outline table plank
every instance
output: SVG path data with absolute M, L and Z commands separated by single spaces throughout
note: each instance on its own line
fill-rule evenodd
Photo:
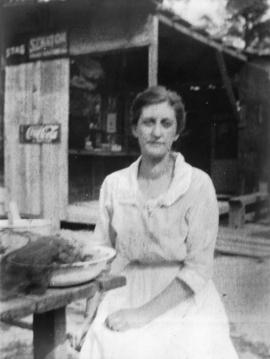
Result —
M 35 313 L 41 313 L 60 308 L 65 306 L 76 300 L 93 297 L 98 290 L 102 290 L 106 291 L 125 285 L 125 277 L 121 276 L 115 276 L 104 274 L 99 278 L 87 283 L 65 288 L 48 288 L 44 294 L 40 295 L 29 294 L 27 295 L 21 295 L 4 302 L 0 302 L 0 320 L 10 320 L 23 317 Z
M 10 299 L 12 300 L 2 301 L 0 303 L 0 320 L 6 321 L 11 320 L 15 318 L 19 318 L 24 317 L 33 313 L 35 309 L 36 305 L 34 301 L 31 299 L 24 296 L 22 297 L 18 297 Z
M 30 295 L 29 297 L 34 300 L 36 304 L 35 313 L 40 313 L 48 311 L 55 309 L 60 308 L 69 304 L 73 301 L 84 298 L 89 298 L 93 297 L 95 293 L 99 290 L 98 282 L 93 281 L 86 284 L 65 288 L 49 288 L 44 295 Z

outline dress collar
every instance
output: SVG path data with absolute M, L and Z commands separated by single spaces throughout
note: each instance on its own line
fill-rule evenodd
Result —
M 181 196 L 187 191 L 189 187 L 191 182 L 192 168 L 185 160 L 182 154 L 178 152 L 171 152 L 175 158 L 175 165 L 173 177 L 172 181 L 167 191 L 161 195 L 156 198 L 148 200 L 148 202 L 161 205 L 168 206 L 172 204 Z M 139 166 L 141 159 L 141 155 L 137 160 L 130 165 L 129 170 L 129 181 L 131 190 L 137 198 L 141 194 L 139 189 L 138 182 L 138 174 Z

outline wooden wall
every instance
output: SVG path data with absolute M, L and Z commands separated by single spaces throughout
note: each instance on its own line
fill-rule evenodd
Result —
M 4 124 L 3 126 L 4 119 L 4 115 L 3 117 L 4 111 L 4 66 L 3 55 L 2 57 L 0 53 L 0 186 L 3 185 L 3 170 L 4 150 Z
M 251 60 L 244 68 L 241 74 L 240 90 L 241 112 L 241 120 L 239 126 L 239 157 L 240 173 L 243 179 L 242 184 L 243 190 L 248 191 L 255 189 L 259 181 L 267 181 L 270 189 L 270 97 L 270 60 L 256 59 L 258 60 Z
M 59 224 L 59 219 L 65 217 L 68 193 L 67 182 L 68 174 L 67 161 L 69 90 L 69 59 L 59 59 L 50 61 L 36 62 L 6 67 L 5 106 L 5 121 L 4 125 L 5 135 L 5 182 L 9 201 L 16 201 L 21 213 L 39 216 L 51 220 L 56 228 Z M 23 124 L 49 124 L 56 123 L 61 124 L 61 138 L 59 144 L 27 144 L 19 142 L 19 126 Z
M 3 181 L 4 151 L 4 134 L 3 130 L 4 126 L 3 124 L 4 118 L 4 78 L 5 73 L 4 69 L 5 67 L 4 46 L 4 32 L 2 28 L 0 30 L 0 186 L 3 186 Z M 0 24 L 2 20 L 2 14 L 0 14 Z

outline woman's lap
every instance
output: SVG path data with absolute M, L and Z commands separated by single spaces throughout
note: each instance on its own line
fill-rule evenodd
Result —
M 236 355 L 230 341 L 227 318 L 222 304 L 212 282 L 208 285 L 202 293 L 195 298 L 190 299 L 167 312 L 144 327 L 121 332 L 114 332 L 108 329 L 104 323 L 106 316 L 117 310 L 133 306 L 144 300 L 143 288 L 148 283 L 134 283 L 143 281 L 141 274 L 127 272 L 127 286 L 108 293 L 100 307 L 96 318 L 86 338 L 81 354 L 81 359 L 173 359 L 216 359 L 218 354 L 218 359 L 237 359 Z M 148 272 L 146 282 L 151 279 L 152 274 Z M 146 292 L 145 301 L 149 300 L 149 292 Z M 138 300 L 133 297 L 138 289 Z M 166 284 L 161 282 L 161 286 Z M 154 287 L 154 291 L 159 289 Z

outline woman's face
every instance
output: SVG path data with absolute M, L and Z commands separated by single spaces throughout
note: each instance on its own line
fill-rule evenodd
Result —
M 141 115 L 137 124 L 132 128 L 133 134 L 138 140 L 142 155 L 146 157 L 154 159 L 163 158 L 171 149 L 173 142 L 176 141 L 179 136 L 177 133 L 177 122 L 174 109 L 168 102 L 163 102 L 161 103 L 148 105 L 142 108 Z

